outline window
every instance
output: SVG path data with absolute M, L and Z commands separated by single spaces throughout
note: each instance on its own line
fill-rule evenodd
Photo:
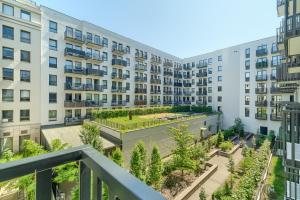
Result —
M 31 13 L 27 11 L 23 10 L 21 10 L 21 14 L 20 15 L 21 19 L 28 20 L 26 21 L 31 21 Z
M 218 86 L 218 92 L 221 92 L 222 90 L 222 86 Z
M 217 100 L 218 102 L 222 102 L 222 96 L 218 96 Z
M 49 21 L 49 31 L 55 33 L 57 33 L 57 23 L 53 21 Z
M 218 71 L 222 71 L 222 66 L 218 66 Z
M 212 68 L 208 68 L 208 74 L 212 74 Z
M 57 68 L 57 58 L 55 57 L 49 57 L 49 67 L 52 68 Z
M 81 118 L 81 109 L 75 109 L 75 117 L 80 118 Z
M 7 15 L 13 16 L 14 14 L 14 8 L 11 6 L 6 4 L 2 4 L 2 12 Z
M 3 25 L 2 28 L 2 37 L 4 38 L 13 40 L 14 38 L 14 28 L 7 26 Z
M 11 89 L 2 89 L 2 101 L 5 102 L 13 102 L 14 100 L 14 91 Z
M 208 87 L 208 93 L 212 93 L 212 87 Z
M 65 110 L 65 118 L 72 118 L 72 110 Z
M 30 71 L 26 70 L 21 70 L 20 73 L 20 81 L 26 82 L 30 82 L 31 77 L 30 76 Z
M 208 96 L 208 102 L 211 103 L 212 101 L 212 96 Z
M 57 84 L 57 76 L 55 75 L 51 75 L 50 73 L 49 78 L 49 85 L 52 86 L 56 86 Z
M 103 61 L 107 61 L 108 60 L 108 56 L 107 52 L 103 52 L 102 55 Z
M 246 48 L 248 49 L 245 49 L 245 56 L 246 58 L 250 58 L 250 48 Z
M 13 110 L 3 110 L 2 113 L 2 122 L 13 122 Z
M 107 103 L 107 94 L 102 94 L 102 101 L 103 103 Z
M 245 69 L 248 70 L 250 69 L 250 60 L 246 60 L 245 63 Z
M 250 115 L 250 110 L 247 106 L 247 108 L 245 108 L 245 117 L 249 117 Z
M 31 43 L 31 33 L 23 30 L 21 30 L 20 37 L 20 41 L 26 43 Z
M 218 76 L 218 81 L 221 82 L 222 80 L 222 76 Z
M 57 103 L 57 93 L 49 93 L 49 103 Z
M 30 90 L 20 90 L 20 101 L 23 102 L 29 102 L 30 100 Z
M 55 50 L 56 52 L 57 48 L 57 40 L 51 39 L 49 39 L 49 49 L 51 50 Z
M 212 83 L 212 77 L 208 77 L 208 83 Z
M 57 121 L 57 110 L 49 110 L 48 116 L 48 120 L 51 121 Z
M 20 55 L 21 53 L 21 61 L 28 62 L 30 62 L 30 51 L 21 50 Z
M 245 81 L 250 81 L 250 72 L 246 72 L 245 75 Z
M 218 56 L 218 61 L 222 61 L 222 56 Z
M 11 149 L 9 150 L 13 151 L 13 137 L 2 137 L 4 138 L 0 138 L 0 154 L 6 149 Z
M 102 43 L 104 47 L 108 47 L 108 39 L 103 37 L 102 42 Z
M 12 69 L 7 68 L 3 68 L 3 72 L 2 70 L 3 74 L 3 80 L 9 80 L 13 81 L 14 79 L 14 70 Z
M 20 110 L 20 121 L 29 121 L 30 119 L 30 110 L 28 109 L 24 109 L 26 110 Z
M 9 59 L 13 60 L 14 58 L 14 49 L 12 48 L 6 47 L 2 47 L 2 55 L 3 59 Z
M 98 35 L 94 35 L 94 43 L 100 45 L 101 43 L 100 44 L 101 40 L 100 42 L 100 36 Z

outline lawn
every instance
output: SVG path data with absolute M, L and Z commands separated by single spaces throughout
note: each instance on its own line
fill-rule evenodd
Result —
M 278 157 L 274 156 L 272 159 L 269 171 L 269 176 L 267 182 L 269 184 L 273 186 L 277 197 L 277 199 L 284 199 L 285 187 L 284 180 L 285 182 L 284 173 L 284 169 L 281 163 L 282 163 L 282 159 Z

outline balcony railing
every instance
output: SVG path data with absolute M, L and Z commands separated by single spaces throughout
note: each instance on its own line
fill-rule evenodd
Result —
M 127 65 L 127 61 L 126 60 L 118 59 L 114 58 L 113 60 L 112 58 L 112 64 L 113 66 L 117 66 L 126 67 Z
M 170 90 L 167 90 L 163 91 L 163 94 L 166 95 L 172 95 L 173 93 L 174 92 Z
M 151 68 L 150 72 L 156 74 L 160 74 L 161 72 L 161 70 L 159 69 Z
M 255 119 L 262 120 L 267 120 L 267 114 L 265 113 L 256 113 L 255 115 Z
M 196 85 L 199 86 L 207 86 L 207 82 L 206 81 L 204 82 L 197 82 Z
M 98 48 L 102 48 L 104 46 L 103 41 L 102 43 L 100 39 L 101 38 L 97 39 L 96 38 L 92 36 L 93 37 L 86 37 L 86 44 L 90 46 L 92 46 Z
M 191 75 L 188 75 L 187 74 L 183 75 L 183 78 L 186 79 L 190 79 L 191 77 Z
M 134 105 L 147 105 L 147 100 L 135 100 L 134 103 Z
M 114 72 L 113 71 L 111 75 L 112 79 L 125 80 L 130 77 L 129 76 L 128 74 L 119 74 Z
M 279 106 L 280 102 L 281 101 L 270 101 L 270 105 L 271 107 L 275 107 Z
M 203 95 L 207 95 L 207 91 L 198 91 L 197 90 L 196 95 L 201 95 L 199 96 Z
M 164 61 L 163 64 L 164 67 L 173 67 L 173 62 L 169 61 Z
M 174 91 L 174 95 L 182 95 L 182 91 Z
M 79 74 L 86 75 L 103 76 L 104 76 L 105 72 L 102 70 L 89 68 L 85 68 L 73 66 L 70 66 L 66 65 L 64 69 L 64 72 L 67 73 Z
M 84 58 L 86 57 L 86 55 L 85 51 L 71 48 L 67 47 L 65 49 L 65 56 L 71 56 L 75 57 Z
M 112 87 L 111 90 L 112 93 L 126 93 L 126 87 Z
M 267 88 L 255 88 L 255 93 L 258 94 L 267 94 Z
M 164 81 L 163 84 L 166 85 L 170 86 L 174 84 L 173 83 L 172 81 Z
M 161 103 L 161 101 L 157 100 L 151 100 L 150 103 L 150 105 L 160 105 Z
M 164 73 L 164 76 L 173 76 L 173 72 L 169 71 L 164 71 L 163 75 Z
M 268 49 L 257 49 L 256 51 L 256 55 L 257 57 L 262 56 L 266 56 L 268 53 Z
M 268 67 L 268 61 L 261 61 L 256 63 L 256 67 L 257 69 L 266 68 Z
M 143 77 L 135 76 L 135 81 L 138 82 L 142 82 L 146 83 L 147 81 L 147 77 Z
M 161 94 L 161 90 L 151 90 L 150 93 L 153 94 Z
M 118 46 L 113 45 L 112 47 L 112 51 L 114 54 L 121 55 L 125 55 L 123 54 L 131 53 L 127 50 L 129 49 L 124 47 Z
M 150 83 L 153 84 L 161 84 L 161 79 L 150 79 Z
M 174 85 L 176 87 L 182 87 L 183 84 L 178 82 L 175 82 Z
M 267 81 L 268 79 L 267 75 L 256 75 L 256 81 Z
M 120 167 L 112 161 L 91 147 L 91 146 L 86 145 L 67 149 L 32 157 L 0 164 L 0 182 L 6 181 L 30 174 L 35 174 L 35 199 L 40 200 L 48 200 L 52 199 L 52 194 L 53 169 L 58 166 L 72 162 L 79 162 L 79 198 L 82 200 L 86 200 L 91 199 L 91 190 L 95 193 L 94 199 L 102 199 L 102 185 L 104 182 L 107 186 L 109 191 L 109 199 L 137 200 L 141 199 L 148 200 L 166 200 L 160 194 L 130 174 L 124 169 Z M 91 182 L 93 174 L 94 180 L 95 180 L 93 184 Z
M 143 54 L 135 53 L 135 59 L 139 61 L 143 61 L 148 59 L 147 54 Z
M 277 72 L 276 78 L 277 76 L 277 81 L 280 82 L 286 82 L 293 81 L 291 82 L 299 81 L 300 79 L 300 73 L 289 73 L 289 67 L 293 66 L 293 64 L 282 64 L 281 66 L 277 67 L 276 74 Z
M 139 63 L 135 64 L 135 70 L 143 71 L 147 71 L 147 64 L 137 64 Z
M 111 106 L 126 106 L 127 102 L 124 100 L 112 100 L 111 102 Z
M 99 92 L 104 91 L 102 90 L 106 88 L 104 88 L 100 85 L 86 84 L 66 83 L 65 84 L 65 90 L 69 90 L 86 91 L 101 91 Z
M 145 88 L 135 88 L 135 93 L 146 94 L 147 94 L 147 89 Z
M 183 83 L 183 86 L 186 87 L 191 87 L 192 86 L 191 83 Z
M 179 79 L 183 78 L 183 75 L 182 74 L 174 73 L 174 78 L 179 78 Z
M 282 120 L 282 116 L 279 114 L 270 114 L 270 120 L 275 121 L 281 121 Z
M 268 105 L 268 101 L 266 100 L 262 101 L 255 101 L 255 106 L 258 107 L 267 107 Z
M 207 77 L 207 72 L 201 72 L 203 73 L 198 73 L 197 72 L 196 77 Z
M 66 30 L 64 34 L 65 40 L 78 43 L 83 44 L 85 42 L 84 38 L 82 34 L 76 34 L 76 32 L 72 31 L 68 31 Z
M 162 62 L 161 58 L 159 57 L 151 57 L 151 63 L 156 64 L 161 64 Z
M 203 68 L 208 66 L 208 63 L 206 62 L 202 63 L 197 64 L 197 68 Z
M 172 105 L 173 103 L 173 102 L 168 100 L 164 100 L 163 103 L 163 105 Z
M 183 95 L 186 96 L 191 96 L 192 95 L 192 91 L 183 91 Z
M 196 102 L 197 105 L 207 105 L 207 101 L 203 101 L 202 99 L 202 101 L 198 100 Z

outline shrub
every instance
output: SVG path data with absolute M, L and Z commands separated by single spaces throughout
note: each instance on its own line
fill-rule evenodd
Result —
M 233 147 L 233 143 L 230 141 L 224 141 L 226 142 L 222 142 L 219 146 L 222 151 L 226 151 L 226 152 L 231 150 Z

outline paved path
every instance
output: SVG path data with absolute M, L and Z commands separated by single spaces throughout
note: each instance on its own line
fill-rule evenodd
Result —
M 202 186 L 204 188 L 207 195 L 207 199 L 211 199 L 211 196 L 213 192 L 217 190 L 220 186 L 224 184 L 225 180 L 229 177 L 229 173 L 227 169 L 228 158 L 221 156 L 215 155 L 210 161 L 209 159 L 209 163 L 218 165 L 218 169 L 217 170 Z M 240 148 L 234 153 L 233 158 L 236 165 L 242 160 L 242 158 L 241 151 L 242 153 L 242 148 Z M 190 196 L 191 197 L 187 200 L 199 200 L 199 195 L 201 186 L 194 194 Z

